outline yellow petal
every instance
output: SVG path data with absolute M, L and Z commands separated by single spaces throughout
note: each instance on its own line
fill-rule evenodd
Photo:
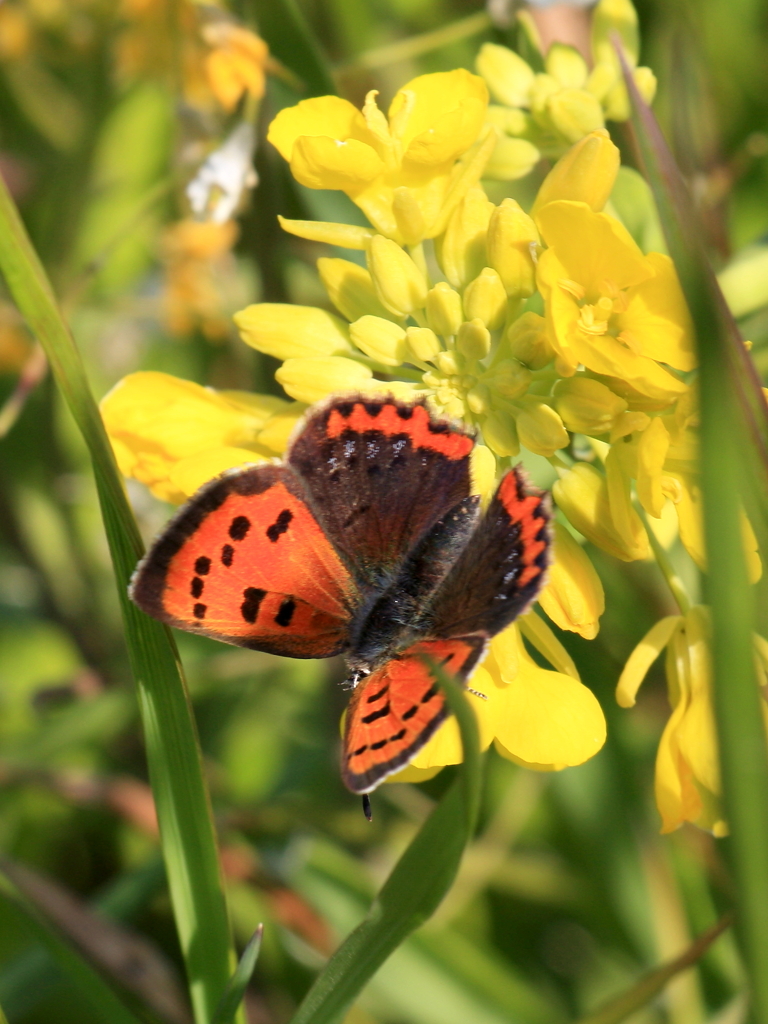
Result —
M 711 661 L 709 649 L 709 623 L 706 610 L 700 607 L 694 607 L 685 616 L 685 629 L 690 691 L 689 705 L 678 729 L 678 745 L 680 753 L 690 767 L 695 780 L 712 793 L 720 794 L 720 775 L 717 743 L 711 687 Z
M 290 438 L 296 429 L 307 408 L 306 403 L 296 402 L 291 402 L 286 409 L 273 415 L 258 434 L 256 440 L 257 444 L 280 456 L 286 450 Z
M 355 225 L 330 222 L 294 220 L 290 220 L 278 215 L 278 219 L 283 230 L 301 238 L 325 243 L 331 245 L 358 250 L 365 250 L 374 234 L 373 229 Z
M 566 650 L 543 619 L 532 610 L 518 618 L 519 631 L 557 671 L 580 681 L 580 677 L 575 664 Z
M 313 307 L 275 303 L 260 303 L 249 306 L 233 316 L 243 340 L 253 348 L 279 359 L 310 357 L 321 355 L 344 355 L 353 353 L 349 340 L 348 325 L 339 318 L 321 309 Z
M 227 470 L 245 465 L 267 462 L 267 459 L 248 450 L 231 447 L 219 447 L 181 460 L 171 467 L 168 478 L 171 485 L 188 498 L 192 496 L 201 486 Z
M 546 72 L 557 80 L 564 89 L 581 90 L 585 84 L 588 74 L 588 66 L 581 54 L 572 46 L 559 43 L 553 43 L 546 54 L 545 67 Z
M 355 345 L 363 352 L 371 358 L 386 366 L 399 367 L 406 359 L 406 333 L 404 329 L 390 320 L 377 316 L 363 316 L 350 325 L 350 336 Z
M 639 284 L 628 296 L 628 304 L 626 312 L 617 316 L 617 330 L 627 329 L 640 345 L 643 354 L 683 371 L 692 370 L 696 365 L 692 323 L 673 263 L 668 256 L 658 253 L 649 253 L 646 258 L 655 271 L 655 276 Z
M 556 129 L 568 142 L 575 143 L 585 136 L 604 127 L 603 111 L 599 102 L 593 94 L 583 89 L 563 89 L 548 98 L 546 107 L 547 115 Z
M 534 257 L 539 235 L 534 222 L 512 198 L 505 198 L 493 212 L 489 221 L 487 235 L 488 264 L 497 271 L 509 298 L 523 298 L 531 295 L 535 288 L 535 270 Z
M 416 310 L 424 307 L 427 299 L 428 284 L 425 276 L 405 250 L 393 240 L 378 234 L 371 240 L 368 251 L 368 265 L 377 295 L 385 307 L 398 317 L 403 317 Z
M 668 432 L 661 418 L 656 416 L 639 438 L 638 449 L 637 495 L 646 512 L 659 519 L 667 498 L 662 490 L 662 473 L 670 441 Z
M 418 783 L 427 781 L 433 778 L 441 771 L 443 766 L 437 766 L 427 769 L 418 768 L 410 765 L 387 777 L 383 781 L 387 783 L 403 782 L 404 783 Z
M 617 532 L 614 523 L 606 478 L 593 467 L 584 463 L 577 463 L 572 469 L 563 472 L 562 477 L 553 484 L 553 497 L 573 526 L 588 539 L 609 553 L 625 561 L 629 561 L 646 557 L 648 550 L 647 538 L 644 545 L 633 521 L 628 539 Z
M 426 74 L 413 79 L 400 89 L 393 100 L 389 110 L 389 118 L 392 131 L 397 134 L 406 153 L 413 141 L 433 129 L 443 116 L 465 108 L 470 112 L 470 123 L 462 136 L 462 143 L 466 149 L 474 142 L 482 126 L 488 101 L 488 91 L 483 79 L 461 68 L 452 71 Z
M 497 714 L 496 705 L 499 690 L 484 666 L 479 666 L 468 680 L 468 686 L 486 696 L 486 700 L 468 692 L 466 698 L 475 712 L 479 729 L 480 749 L 485 751 L 493 740 Z M 412 760 L 411 766 L 423 769 L 429 769 L 439 766 L 461 763 L 463 755 L 460 733 L 455 717 L 451 716 L 438 729 L 434 735 Z
M 627 402 L 612 392 L 609 388 L 597 381 L 586 377 L 579 376 L 559 380 L 554 387 L 555 406 L 568 430 L 589 435 L 600 435 L 611 431 L 617 417 L 627 409 Z
M 381 175 L 385 166 L 378 154 L 371 146 L 353 139 L 341 141 L 325 136 L 302 136 L 295 143 L 290 163 L 292 174 L 299 183 L 314 189 L 337 189 L 354 194 Z
M 568 446 L 570 439 L 557 412 L 545 402 L 531 397 L 521 400 L 521 407 L 516 417 L 516 425 L 520 442 L 532 452 L 548 457 L 553 456 L 556 451 Z
M 404 154 L 404 160 L 424 165 L 441 165 L 454 160 L 469 149 L 476 140 L 484 123 L 486 104 L 479 100 L 471 98 L 462 101 L 454 110 L 443 113 L 435 119 L 429 128 L 412 139 Z
M 336 356 L 329 356 L 322 358 L 295 358 L 286 360 L 276 372 L 275 377 L 289 395 L 299 401 L 311 404 L 335 392 L 340 392 L 367 389 L 373 375 L 370 368 L 352 359 Z
M 589 689 L 568 675 L 541 669 L 526 655 L 521 660 L 520 670 L 514 680 L 499 691 L 499 702 L 503 710 L 497 725 L 497 744 L 502 754 L 532 766 L 563 767 L 581 764 L 599 751 L 605 741 L 606 731 L 605 720 L 598 701 Z
M 488 669 L 500 683 L 511 683 L 516 677 L 519 671 L 521 658 L 524 653 L 524 649 L 518 623 L 513 623 L 492 639 L 486 665 Z
M 627 661 L 619 679 L 616 690 L 616 699 L 619 706 L 627 708 L 634 706 L 637 692 L 652 664 L 669 642 L 674 632 L 683 621 L 681 616 L 674 615 L 665 617 L 657 622 L 634 649 Z
M 467 282 L 477 276 L 487 263 L 486 236 L 490 218 L 495 208 L 481 189 L 473 188 L 468 191 L 451 216 L 442 238 L 436 240 L 436 253 L 438 261 L 450 284 L 457 288 L 463 288 Z
M 302 136 L 326 136 L 332 139 L 345 140 L 353 137 L 364 142 L 372 141 L 372 136 L 360 111 L 348 101 L 331 95 L 304 100 L 295 106 L 281 110 L 270 124 L 267 138 L 290 163 L 296 141 Z
M 496 457 L 489 448 L 481 444 L 475 444 L 470 457 L 471 493 L 480 495 L 483 508 L 487 506 L 495 491 L 497 467 Z
M 592 563 L 582 547 L 565 527 L 555 521 L 554 526 L 553 564 L 549 567 L 547 583 L 537 599 L 545 612 L 561 629 L 577 632 L 587 639 L 593 639 L 599 631 L 599 620 L 604 611 L 605 601 L 602 583 Z

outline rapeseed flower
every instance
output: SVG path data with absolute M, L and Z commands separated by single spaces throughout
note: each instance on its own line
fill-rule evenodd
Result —
M 496 138 L 492 130 L 483 127 L 489 95 L 483 80 L 463 69 L 417 77 L 397 92 L 386 117 L 377 105 L 375 89 L 367 94 L 362 113 L 348 101 L 335 96 L 310 98 L 280 112 L 269 127 L 268 139 L 289 163 L 294 177 L 307 188 L 343 190 L 363 211 L 378 233 L 399 243 L 413 245 L 443 232 L 447 218 L 469 188 L 478 182 Z M 325 240 L 333 240 L 333 227 L 340 227 L 342 236 L 347 226 L 327 225 Z M 292 222 L 288 229 L 302 235 L 301 222 Z M 317 238 L 318 225 L 302 237 Z

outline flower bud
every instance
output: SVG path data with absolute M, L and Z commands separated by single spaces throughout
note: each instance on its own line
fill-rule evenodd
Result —
M 435 361 L 440 371 L 446 376 L 460 375 L 463 371 L 463 360 L 461 354 L 454 350 L 452 351 L 442 351 L 437 354 Z
M 404 185 L 394 189 L 392 207 L 398 229 L 406 245 L 417 245 L 424 237 L 426 228 L 421 208 L 412 190 Z
M 275 378 L 289 395 L 299 401 L 312 404 L 337 391 L 367 390 L 373 374 L 370 368 L 355 360 L 343 357 L 331 356 L 322 358 L 292 358 L 287 360 L 275 371 Z
M 599 619 L 605 608 L 604 592 L 600 579 L 591 562 L 581 546 L 564 526 L 554 521 L 553 563 L 549 568 L 547 584 L 539 596 L 539 602 L 547 615 L 560 629 L 577 632 L 586 639 L 593 639 L 599 631 Z
M 546 457 L 551 457 L 556 451 L 569 445 L 569 437 L 557 412 L 542 400 L 531 397 L 524 400 L 516 417 L 517 430 L 520 441 L 528 450 Z
M 506 359 L 494 364 L 481 378 L 496 394 L 505 399 L 514 399 L 524 395 L 530 385 L 532 377 L 531 372 L 515 359 Z
M 489 354 L 491 341 L 490 333 L 481 319 L 477 318 L 470 321 L 465 321 L 459 329 L 457 336 L 457 348 L 460 353 L 469 359 L 481 359 Z
M 507 298 L 505 290 L 498 273 L 491 268 L 487 267 L 475 279 L 468 284 L 464 292 L 463 301 L 465 315 L 468 320 L 480 319 L 489 330 L 496 330 L 504 324 L 507 308 Z
M 591 27 L 591 44 L 593 57 L 596 64 L 603 63 L 617 65 L 618 61 L 613 42 L 613 32 L 618 33 L 623 48 L 628 60 L 632 66 L 636 65 L 639 53 L 638 17 L 631 0 L 599 0 L 592 12 Z
M 533 114 L 536 119 L 542 119 L 546 120 L 546 111 L 548 99 L 555 94 L 561 89 L 560 83 L 553 77 L 548 74 L 536 74 L 530 90 L 530 107 Z
M 399 366 L 404 362 L 406 354 L 406 333 L 404 329 L 390 320 L 375 316 L 365 315 L 350 325 L 350 338 L 360 350 L 373 359 L 387 366 Z
M 610 433 L 610 443 L 612 444 L 629 434 L 638 431 L 645 430 L 650 422 L 650 417 L 645 413 L 641 411 L 627 410 L 619 415 L 616 419 Z
M 530 296 L 535 289 L 535 267 L 532 254 L 532 247 L 539 243 L 539 236 L 534 222 L 513 199 L 506 198 L 493 212 L 488 225 L 487 240 L 488 264 L 496 270 L 509 297 L 518 298 Z
M 614 528 L 606 478 L 594 467 L 585 463 L 577 463 L 573 468 L 567 471 L 554 483 L 552 492 L 557 504 L 574 527 L 589 540 L 605 551 L 625 561 L 642 558 L 647 551 L 647 542 L 644 550 L 633 544 L 628 545 Z
M 466 401 L 471 412 L 476 415 L 482 415 L 488 412 L 490 407 L 490 395 L 488 387 L 481 383 L 471 388 L 467 394 Z
M 602 63 L 596 65 L 590 73 L 585 87 L 602 102 L 617 80 L 618 78 L 617 70 L 614 65 Z
M 524 134 L 531 126 L 530 117 L 525 111 L 518 109 L 511 109 L 507 107 L 498 105 L 489 105 L 486 112 L 486 122 L 492 124 L 499 129 L 500 134 L 506 134 L 512 136 L 518 136 Z M 483 176 L 487 176 L 487 169 Z
M 646 104 L 650 105 L 654 98 L 657 87 L 657 80 L 651 68 L 643 66 L 635 69 L 633 75 L 636 86 L 642 98 Z
M 481 188 L 474 188 L 469 190 L 452 214 L 442 237 L 436 240 L 436 252 L 437 260 L 451 285 L 459 289 L 479 274 L 488 263 L 486 252 L 486 235 L 490 218 L 495 209 Z
M 486 444 L 499 457 L 518 456 L 520 447 L 514 420 L 509 414 L 499 411 L 494 411 L 484 418 L 482 425 L 483 436 Z
M 406 331 L 406 338 L 407 350 L 417 361 L 422 362 L 432 361 L 441 350 L 440 342 L 434 331 L 429 328 L 409 327 Z
M 384 306 L 398 317 L 402 317 L 425 305 L 427 293 L 427 283 L 423 274 L 411 258 L 396 242 L 381 235 L 375 235 L 368 248 L 368 264 L 377 294 Z
M 579 90 L 584 87 L 588 74 L 588 68 L 586 62 L 579 52 L 572 46 L 561 43 L 554 43 L 550 47 L 545 60 L 545 67 L 547 74 L 553 77 L 559 82 L 563 89 L 572 89 Z
M 505 335 L 504 351 L 532 370 L 539 370 L 553 360 L 554 352 L 548 338 L 547 326 L 545 318 L 529 310 L 511 323 Z
M 546 110 L 553 125 L 569 142 L 577 142 L 590 132 L 604 128 L 604 121 L 602 108 L 596 97 L 591 93 L 583 89 L 564 89 L 549 97 Z
M 496 485 L 496 477 L 497 467 L 496 458 L 491 450 L 487 446 L 477 443 L 473 449 L 470 456 L 471 493 L 480 495 L 483 508 L 487 505 L 493 495 Z
M 489 179 L 501 181 L 512 181 L 525 176 L 531 171 L 540 158 L 540 153 L 536 146 L 527 140 L 519 138 L 512 138 L 503 134 L 498 140 L 491 156 L 485 168 L 484 177 Z
M 561 199 L 585 202 L 596 212 L 601 211 L 609 197 L 614 185 L 620 162 L 619 149 L 613 144 L 606 129 L 598 129 L 577 142 L 557 163 L 549 173 L 540 187 L 532 212 L 534 218 L 540 209 L 548 203 Z
M 370 274 L 366 269 L 353 262 L 338 258 L 321 258 L 317 260 L 318 272 L 331 301 L 341 314 L 352 322 L 367 314 L 388 318 L 392 315 L 381 304 L 376 294 Z
M 558 380 L 554 390 L 555 406 L 568 430 L 594 436 L 605 434 L 611 430 L 618 416 L 627 409 L 627 402 L 616 395 L 605 385 L 593 379 L 584 377 L 574 377 Z
M 439 282 L 428 292 L 426 305 L 427 317 L 429 325 L 436 334 L 448 337 L 456 334 L 463 320 L 461 296 L 446 282 Z
M 339 318 L 319 308 L 277 303 L 260 303 L 249 306 L 233 316 L 244 342 L 257 350 L 281 360 L 322 355 L 351 354 L 348 326 Z
M 484 78 L 492 96 L 497 102 L 513 107 L 528 106 L 528 93 L 534 79 L 534 73 L 528 64 L 518 55 L 506 47 L 491 43 L 485 43 L 480 49 L 475 64 L 477 72 Z

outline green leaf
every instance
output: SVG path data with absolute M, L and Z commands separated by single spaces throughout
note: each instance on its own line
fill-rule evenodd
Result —
M 22 895 L 5 875 L 0 874 L 0 914 L 4 917 L 14 916 L 22 919 L 22 925 L 32 939 L 44 947 L 64 977 L 79 990 L 81 996 L 106 1024 L 142 1024 L 139 1020 L 122 1002 L 96 971 L 67 943 L 57 933 Z
M 431 664 L 430 669 L 442 688 L 459 725 L 465 759 L 456 779 L 401 857 L 373 903 L 365 919 L 339 947 L 315 981 L 292 1019 L 291 1024 L 329 1024 L 338 1020 L 380 966 L 405 938 L 431 916 L 454 880 L 465 847 L 473 832 L 478 810 L 480 789 L 480 759 L 476 718 L 459 685 L 438 666 Z
M 700 366 L 701 435 L 701 473 L 708 568 L 705 580 L 707 599 L 712 611 L 714 695 L 725 807 L 732 834 L 730 850 L 737 888 L 737 923 L 750 980 L 755 1019 L 768 1020 L 768 914 L 768 760 L 764 725 L 753 661 L 752 638 L 754 611 L 743 549 L 740 516 L 743 503 L 747 505 L 759 538 L 768 539 L 765 523 L 768 510 L 768 409 L 755 371 L 708 262 L 692 202 L 654 116 L 639 95 L 625 61 L 624 76 L 633 106 L 632 124 L 644 168 L 655 197 L 668 242 L 694 322 Z
M 256 965 L 260 951 L 263 933 L 263 926 L 261 923 L 246 946 L 214 1016 L 212 1024 L 231 1024 L 237 1011 L 240 1006 Z
M 643 1007 L 659 994 L 671 979 L 684 970 L 694 965 L 713 943 L 733 922 L 732 915 L 727 915 L 696 939 L 686 951 L 678 957 L 645 974 L 629 989 L 608 1001 L 595 1011 L 580 1019 L 576 1024 L 616 1024 Z
M 155 800 L 171 897 L 197 1024 L 208 1024 L 229 980 L 235 960 L 220 873 L 210 805 L 203 775 L 196 729 L 174 642 L 168 630 L 139 611 L 128 599 L 127 586 L 143 547 L 98 409 L 90 391 L 82 359 L 57 306 L 53 291 L 5 185 L 0 182 L 0 266 L 13 298 L 46 351 L 54 375 L 89 448 L 123 616 L 130 661 L 137 684 L 139 706 L 144 728 L 149 772 Z

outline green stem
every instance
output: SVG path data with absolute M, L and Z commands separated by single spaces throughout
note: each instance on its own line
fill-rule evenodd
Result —
M 129 657 L 137 685 L 139 706 L 144 728 L 149 772 L 155 800 L 172 904 L 186 967 L 196 1024 L 209 1024 L 234 968 L 235 958 L 219 866 L 210 803 L 204 778 L 196 728 L 175 645 L 168 630 L 139 611 L 128 599 L 127 584 L 144 549 L 100 414 L 90 390 L 83 361 L 58 307 L 53 290 L 5 185 L 0 181 L 0 267 L 13 298 L 45 350 L 52 371 L 89 449 L 124 621 Z
M 492 26 L 490 17 L 484 11 L 475 13 L 443 27 L 402 40 L 366 51 L 345 64 L 338 66 L 335 70 L 335 75 L 344 75 L 362 69 L 374 69 L 409 60 L 461 40 L 481 33 Z
M 691 602 L 681 578 L 676 571 L 667 552 L 656 535 L 649 522 L 645 511 L 640 504 L 636 501 L 635 508 L 645 528 L 648 539 L 656 561 L 676 602 L 682 614 L 686 614 L 691 606 Z

